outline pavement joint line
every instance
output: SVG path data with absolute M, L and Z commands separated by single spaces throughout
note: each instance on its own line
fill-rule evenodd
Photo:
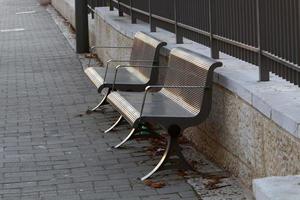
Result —
M 1 29 L 0 32 L 4 33 L 7 32 L 16 32 L 25 31 L 25 29 L 23 28 L 14 28 L 12 29 Z
M 31 11 L 29 11 L 17 12 L 16 15 L 29 14 L 33 14 L 37 12 L 33 10 Z

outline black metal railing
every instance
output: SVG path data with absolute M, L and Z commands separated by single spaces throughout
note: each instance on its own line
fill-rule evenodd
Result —
M 184 37 L 205 45 L 211 47 L 211 56 L 214 58 L 219 58 L 219 52 L 221 51 L 237 58 L 259 66 L 260 81 L 269 81 L 269 72 L 272 72 L 285 79 L 295 84 L 300 86 L 300 0 L 108 0 L 111 10 L 115 8 L 119 9 L 119 15 L 122 16 L 124 12 L 132 17 L 132 23 L 136 23 L 136 18 L 149 23 L 151 31 L 155 31 L 157 26 L 176 33 L 176 37 L 177 43 L 182 43 Z

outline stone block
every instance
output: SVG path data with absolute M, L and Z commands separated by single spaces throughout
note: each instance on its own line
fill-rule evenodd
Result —
M 300 176 L 288 176 L 284 177 L 271 177 L 253 180 L 253 189 L 256 200 L 295 200 L 300 199 Z

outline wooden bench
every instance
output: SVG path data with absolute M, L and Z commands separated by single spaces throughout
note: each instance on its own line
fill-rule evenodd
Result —
M 164 85 L 154 85 L 148 86 L 144 92 L 113 91 L 108 95 L 107 100 L 130 124 L 133 127 L 129 134 L 122 142 L 115 146 L 116 149 L 139 133 L 140 123 L 153 123 L 158 124 L 168 131 L 168 142 L 167 147 L 161 160 L 152 171 L 141 179 L 144 180 L 151 176 L 155 172 L 165 165 L 165 161 L 174 156 L 178 156 L 180 166 L 186 169 L 190 169 L 189 165 L 184 158 L 178 143 L 178 138 L 186 128 L 200 124 L 207 118 L 211 110 L 212 98 L 213 72 L 215 68 L 222 66 L 222 63 L 213 60 L 207 57 L 188 50 L 183 48 L 175 48 L 170 52 L 168 68 L 166 68 Z
M 114 84 L 114 89 L 122 91 L 143 91 L 148 85 L 155 84 L 158 79 L 158 72 L 157 68 L 146 67 L 142 68 L 141 67 L 146 65 L 149 66 L 159 66 L 159 53 L 161 48 L 167 44 L 159 40 L 154 37 L 147 34 L 143 32 L 138 32 L 134 37 L 133 43 L 133 47 L 121 47 L 103 46 L 91 47 L 91 54 L 97 49 L 123 49 L 132 48 L 131 53 L 130 59 L 125 60 L 119 59 L 112 59 L 106 62 L 106 66 L 99 67 L 94 67 L 90 66 L 90 61 L 88 67 L 84 69 L 84 71 L 88 77 L 94 84 L 97 88 L 100 94 L 105 87 L 108 91 L 98 105 L 89 111 L 95 111 L 101 106 L 106 103 L 107 96 L 111 91 Z M 122 69 L 117 78 L 115 78 L 115 74 L 116 68 L 112 65 L 115 63 L 128 63 L 132 68 L 126 68 Z

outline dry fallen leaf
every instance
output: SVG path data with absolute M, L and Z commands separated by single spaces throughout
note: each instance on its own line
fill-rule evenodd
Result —
M 153 188 L 157 189 L 162 188 L 166 186 L 166 183 L 163 181 L 159 181 L 155 182 L 151 180 L 145 180 L 144 183 L 146 185 L 152 188 Z
M 208 179 L 208 183 L 205 184 L 205 187 L 210 190 L 220 189 L 219 188 L 230 186 L 228 185 L 220 185 L 218 184 L 222 183 L 222 179 L 227 178 L 229 177 L 225 176 L 222 176 L 212 175 L 208 177 L 205 177 Z
M 144 180 L 144 184 L 148 186 L 152 186 L 150 185 L 154 182 L 151 180 Z
M 186 137 L 182 136 L 180 138 L 179 136 L 178 143 L 180 144 L 184 144 L 185 145 L 190 144 L 190 142 Z
M 165 182 L 161 181 L 160 182 L 156 182 L 151 184 L 151 187 L 154 188 L 159 189 L 157 188 L 162 188 L 166 186 Z
M 186 172 L 187 171 L 182 170 L 178 170 L 177 173 L 178 176 L 184 177 L 188 175 Z
M 193 160 L 189 160 L 188 162 L 190 166 L 191 166 L 194 170 L 195 166 L 197 166 L 198 162 Z

